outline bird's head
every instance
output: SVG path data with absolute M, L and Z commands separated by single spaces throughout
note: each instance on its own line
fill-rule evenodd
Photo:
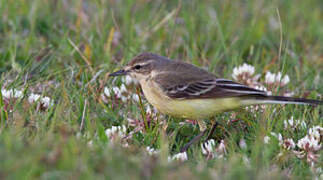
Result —
M 140 82 L 142 80 L 146 79 L 146 78 L 151 76 L 153 72 L 157 70 L 161 67 L 165 67 L 163 65 L 167 64 L 168 63 L 172 61 L 170 60 L 165 57 L 161 56 L 151 53 L 142 53 L 133 58 L 129 63 L 120 70 L 112 73 L 108 76 L 116 76 L 129 75 L 133 78 Z

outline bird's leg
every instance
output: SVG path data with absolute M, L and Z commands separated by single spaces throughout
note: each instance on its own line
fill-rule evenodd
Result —
M 194 143 L 198 141 L 202 138 L 203 135 L 204 137 L 204 133 L 205 134 L 207 130 L 205 130 L 201 132 L 190 141 L 186 144 L 185 145 L 185 146 L 181 148 L 180 152 L 184 152 L 187 151 L 188 148 Z
M 209 141 L 207 140 L 211 139 L 212 136 L 217 126 L 219 125 L 217 121 L 215 120 L 213 120 L 212 123 L 212 127 L 207 137 L 206 141 Z
M 207 130 L 207 128 L 205 122 L 201 120 L 198 120 L 199 127 L 200 129 L 200 133 L 196 136 L 190 141 L 181 148 L 180 152 L 184 152 L 187 151 L 188 148 L 194 143 L 200 140 L 205 134 Z

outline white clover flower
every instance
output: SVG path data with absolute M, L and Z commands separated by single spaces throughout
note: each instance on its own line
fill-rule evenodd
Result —
M 104 94 L 106 97 L 110 97 L 111 96 L 110 89 L 106 87 L 104 89 Z
M 120 92 L 123 93 L 127 92 L 127 90 L 124 84 L 122 84 L 120 88 Z
M 226 147 L 224 141 L 225 140 L 221 140 L 220 144 L 219 145 L 216 150 L 218 155 L 219 155 L 219 158 L 223 157 L 226 153 Z
M 268 144 L 270 140 L 270 137 L 269 136 L 265 136 L 263 140 L 265 144 Z
M 176 154 L 171 157 L 168 157 L 168 160 L 169 162 L 174 160 L 178 160 L 183 162 L 184 161 L 188 160 L 187 153 L 185 152 L 180 153 Z
M 277 140 L 278 139 L 280 145 L 283 143 L 283 139 L 281 134 L 279 132 L 278 136 Z
M 146 146 L 146 151 L 147 151 L 149 155 L 155 155 L 159 153 L 160 151 L 148 146 L 147 148 Z
M 281 78 L 281 83 L 284 85 L 288 84 L 290 81 L 290 79 L 288 75 L 286 74 L 283 78 L 282 80 Z
M 4 89 L 1 89 L 1 93 L 3 98 L 5 98 L 9 99 L 10 98 L 10 94 L 8 90 Z
M 139 102 L 139 98 L 138 94 L 134 94 L 133 93 L 132 98 L 135 102 Z
M 34 93 L 30 94 L 29 98 L 28 96 L 28 101 L 29 103 L 33 103 L 37 101 L 38 101 L 41 96 L 38 94 L 32 94 Z
M 112 139 L 116 136 L 120 137 L 120 138 L 125 136 L 126 132 L 126 128 L 123 124 L 122 126 L 113 126 L 110 128 L 105 130 L 105 132 L 106 136 L 110 139 Z
M 152 107 L 151 109 L 150 105 L 146 105 L 146 113 L 148 114 L 152 114 L 153 112 Z
M 46 97 L 42 97 L 41 95 L 32 93 L 28 98 L 28 102 L 32 104 L 32 103 L 39 102 L 41 107 L 46 108 L 46 109 L 53 105 L 53 104 L 52 100 L 48 97 L 44 96 Z
M 251 77 L 255 72 L 255 68 L 252 66 L 245 63 L 242 66 L 236 67 L 233 69 L 233 73 L 232 76 L 234 80 L 239 80 L 239 76 L 240 76 L 245 73 L 246 74 L 250 75 Z
M 4 89 L 1 89 L 2 96 L 7 99 L 16 98 L 22 98 L 23 96 L 23 92 L 19 90 L 13 89 L 8 90 Z
M 220 144 L 215 149 L 215 143 L 214 139 L 211 139 L 206 142 L 202 144 L 201 143 L 202 154 L 205 155 L 207 160 L 212 159 L 216 157 L 219 158 L 223 158 L 226 153 L 226 147 L 224 141 L 225 140 L 221 140 Z
M 124 81 L 126 85 L 128 85 L 134 83 L 134 81 L 132 77 L 128 75 L 127 74 L 124 78 Z
M 306 128 L 306 123 L 304 121 L 298 120 L 294 120 L 294 119 L 293 115 L 290 119 L 286 120 L 284 120 L 284 129 L 286 129 L 290 128 L 295 129 L 299 127 L 304 128 Z
M 291 97 L 296 93 L 292 92 L 286 92 L 282 95 L 289 97 Z
M 265 86 L 261 85 L 257 85 L 253 87 L 255 88 L 255 89 L 267 92 L 267 88 Z
M 291 125 L 289 126 L 293 126 L 294 122 L 293 116 L 292 115 L 291 119 L 288 120 L 288 123 Z
M 286 130 L 289 126 L 293 128 L 294 127 L 296 126 L 296 121 L 294 126 L 294 117 L 293 116 L 288 120 L 284 120 L 284 127 Z
M 241 138 L 239 142 L 239 145 L 241 149 L 247 149 L 247 145 L 245 139 L 243 138 Z
M 201 144 L 202 154 L 207 155 L 211 154 L 211 153 L 213 154 L 215 143 L 214 139 L 211 139 L 207 141 L 203 144 Z
M 308 132 L 309 136 L 313 137 L 319 141 L 321 137 L 323 134 L 323 128 L 319 126 L 315 126 L 312 128 L 310 128 Z
M 122 95 L 121 97 L 120 97 L 122 102 L 127 102 L 128 98 L 127 97 Z
M 41 97 L 41 102 L 44 107 L 47 108 L 53 105 L 51 99 L 48 97 L 43 97 L 42 99 Z
M 284 120 L 284 129 L 287 129 L 288 127 L 288 121 Z
M 306 157 L 308 163 L 313 167 L 318 160 L 320 155 L 321 154 L 314 154 L 317 152 L 321 150 L 322 146 L 321 139 L 321 135 L 323 131 L 323 128 L 320 126 L 314 126 L 314 127 L 309 129 L 308 134 L 297 142 L 297 147 L 301 150 L 299 151 L 293 151 L 295 155 L 299 158 L 303 158 Z
M 118 98 L 121 97 L 121 89 L 120 91 L 119 87 L 115 87 L 117 86 L 113 87 L 112 89 L 114 93 Z
M 265 76 L 265 82 L 268 84 L 273 84 L 275 81 L 275 74 L 270 73 L 272 72 L 267 72 Z
M 270 73 L 272 72 L 267 72 L 265 76 L 265 83 L 268 84 L 280 83 L 282 87 L 283 86 L 284 86 L 289 83 L 290 79 L 288 75 L 285 75 L 282 79 L 282 74 L 283 73 L 279 72 L 276 74 Z

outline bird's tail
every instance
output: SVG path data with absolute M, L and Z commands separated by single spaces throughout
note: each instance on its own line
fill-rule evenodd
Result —
M 256 96 L 252 97 L 247 97 L 243 98 L 241 102 L 245 105 L 264 104 L 294 104 L 311 105 L 315 106 L 318 105 L 323 105 L 323 101 L 311 99 L 299 98 L 290 97 L 280 96 Z

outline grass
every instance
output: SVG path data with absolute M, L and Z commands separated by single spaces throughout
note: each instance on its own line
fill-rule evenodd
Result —
M 296 106 L 266 106 L 265 112 L 257 111 L 251 113 L 243 108 L 236 111 L 223 113 L 216 116 L 217 121 L 221 124 L 213 136 L 217 147 L 223 138 L 227 149 L 223 158 L 215 158 L 208 160 L 202 155 L 200 145 L 196 144 L 188 152 L 188 160 L 184 162 L 168 162 L 167 157 L 177 153 L 182 146 L 198 133 L 198 126 L 190 124 L 179 125 L 183 120 L 165 116 L 157 117 L 159 123 L 146 123 L 143 133 L 136 132 L 128 141 L 129 147 L 121 147 L 118 139 L 113 143 L 105 134 L 105 130 L 114 126 L 127 125 L 127 133 L 135 129 L 128 125 L 127 118 L 147 120 L 145 109 L 147 103 L 143 97 L 142 104 L 132 101 L 121 102 L 113 99 L 104 102 L 101 97 L 105 87 L 111 89 L 124 83 L 119 79 L 107 79 L 108 73 L 119 68 L 140 52 L 148 51 L 189 62 L 206 68 L 218 76 L 230 79 L 233 68 L 245 62 L 254 66 L 256 73 L 260 73 L 262 82 L 267 71 L 276 72 L 280 71 L 289 75 L 291 80 L 286 88 L 295 92 L 295 96 L 322 99 L 323 79 L 323 45 L 322 4 L 321 0 L 297 1 L 228 1 L 131 1 L 95 0 L 81 1 L 9 0 L 0 2 L 0 62 L 1 86 L 5 89 L 18 89 L 23 91 L 24 98 L 8 102 L 0 97 L 1 115 L 0 138 L 0 179 L 56 179 L 60 178 L 83 179 L 95 178 L 134 179 L 182 179 L 186 178 L 193 179 L 259 179 L 286 178 L 309 179 L 322 176 L 322 149 L 315 153 L 320 156 L 312 166 L 305 158 L 299 158 L 290 150 L 285 150 L 273 136 L 268 144 L 264 144 L 263 138 L 272 132 L 281 133 L 284 138 L 293 138 L 295 142 L 305 136 L 310 128 L 316 125 L 323 126 L 322 107 Z M 45 110 L 40 110 L 36 103 L 30 104 L 27 99 L 32 92 L 52 98 L 54 105 Z M 284 121 L 293 117 L 306 122 L 306 129 L 284 129 Z M 148 145 L 161 151 L 157 156 L 149 156 L 145 149 Z M 133 93 L 137 93 L 136 87 L 130 86 L 128 90 Z M 245 148 L 239 145 L 242 138 L 246 144 Z M 239 120 L 233 123 L 227 123 L 233 120 Z

